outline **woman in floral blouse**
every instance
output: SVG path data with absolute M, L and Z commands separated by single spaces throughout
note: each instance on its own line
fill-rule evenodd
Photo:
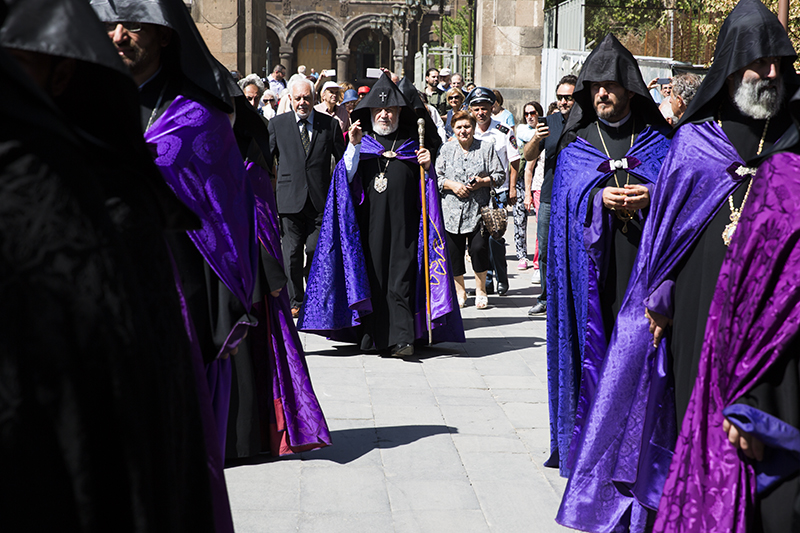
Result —
M 504 169 L 492 143 L 474 139 L 476 120 L 467 111 L 459 111 L 453 114 L 451 121 L 455 142 L 448 142 L 443 145 L 436 160 L 436 170 L 439 190 L 442 196 L 442 207 L 449 250 L 459 303 L 462 308 L 466 302 L 466 292 L 464 283 L 465 263 L 465 250 L 468 248 L 476 278 L 476 295 L 475 304 L 478 309 L 484 309 L 489 305 L 485 288 L 486 272 L 490 266 L 488 240 L 489 236 L 481 224 L 480 208 L 489 204 L 491 187 L 501 185 L 505 178 Z

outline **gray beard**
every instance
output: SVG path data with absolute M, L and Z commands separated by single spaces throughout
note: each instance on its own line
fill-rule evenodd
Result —
M 740 78 L 735 83 L 735 91 L 733 97 L 733 102 L 742 114 L 757 120 L 762 120 L 774 117 L 780 109 L 785 92 L 781 76 L 774 80 L 758 80 L 750 82 L 745 82 Z
M 386 127 L 377 122 L 373 118 L 372 123 L 372 128 L 375 133 L 382 136 L 388 136 L 397 131 L 399 124 L 399 120 L 394 123 L 390 126 Z

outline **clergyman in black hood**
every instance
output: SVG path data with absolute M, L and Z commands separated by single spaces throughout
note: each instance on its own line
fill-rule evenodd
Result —
M 610 33 L 586 59 L 576 83 L 573 106 L 560 140 L 561 148 L 554 176 L 548 257 L 548 372 L 553 386 L 550 390 L 551 407 L 558 416 L 551 417 L 552 451 L 548 466 L 558 466 L 562 475 L 567 476 L 571 470 L 570 446 L 580 431 L 580 421 L 593 398 L 593 387 L 582 386 L 580 360 L 592 372 L 601 365 L 634 264 L 644 224 L 649 211 L 650 195 L 669 144 L 664 134 L 670 129 L 646 89 L 635 57 Z M 575 331 L 590 333 L 576 336 Z
M 202 360 L 192 358 L 163 231 L 198 226 L 198 221 L 166 187 L 142 140 L 135 87 L 87 2 L 81 0 L 28 0 L 11 2 L 8 17 L 0 30 L 0 82 L 3 96 L 0 106 L 0 211 L 3 239 L 0 255 L 2 317 L 0 428 L 0 514 L 7 531 L 216 531 L 195 370 L 202 372 Z M 98 119 L 100 110 L 117 109 L 115 120 Z
M 397 357 L 413 355 L 415 339 L 427 338 L 425 281 L 423 271 L 423 249 L 420 245 L 422 232 L 420 172 L 431 169 L 431 152 L 418 146 L 418 118 L 412 106 L 385 72 L 351 114 L 350 143 L 336 170 L 328 196 L 320 239 L 311 271 L 300 328 L 341 337 L 343 329 L 366 350 L 386 351 Z M 437 341 L 437 329 L 447 330 L 442 340 L 463 340 L 463 330 L 455 301 L 453 280 L 448 267 L 443 225 L 436 222 L 441 213 L 435 182 L 428 175 L 424 192 L 428 213 L 431 271 L 431 298 L 433 339 Z M 355 288 L 350 294 L 339 293 L 335 288 L 346 282 Z M 331 308 L 340 309 L 351 318 L 331 323 L 339 315 Z M 351 205 L 349 186 L 350 181 L 355 189 L 354 197 L 358 205 Z M 354 315 L 349 309 L 355 305 L 364 312 Z M 353 293 L 363 294 L 363 300 L 353 301 Z M 328 229 L 333 227 L 344 229 L 340 234 Z M 323 256 L 319 249 L 334 250 Z
M 780 139 L 795 136 L 787 99 L 796 92 L 797 82 L 792 64 L 797 58 L 788 36 L 775 15 L 757 0 L 741 0 L 723 23 L 717 42 L 714 63 L 673 133 L 671 146 L 662 166 L 641 243 L 639 255 L 597 385 L 597 397 L 584 427 L 603 427 L 603 431 L 583 440 L 560 512 L 603 517 L 590 524 L 598 529 L 610 529 L 623 513 L 639 515 L 657 510 L 678 430 L 683 425 L 697 375 L 709 311 L 723 261 L 736 228 L 741 210 L 746 208 L 751 179 L 756 170 L 748 163 L 779 148 Z M 799 414 L 796 396 L 778 394 L 781 388 L 766 372 L 755 388 L 745 392 L 737 402 L 759 406 L 770 414 L 796 422 Z M 790 515 L 793 506 L 775 492 L 763 494 L 761 515 L 765 518 Z M 797 476 L 783 485 L 797 495 Z M 790 516 L 776 530 L 792 530 Z M 624 470 L 627 483 L 613 476 Z M 614 403 L 598 401 L 600 397 L 614 398 Z M 794 400 L 783 406 L 779 398 Z

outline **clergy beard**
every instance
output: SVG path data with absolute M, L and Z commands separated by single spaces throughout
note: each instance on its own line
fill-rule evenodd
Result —
M 763 80 L 745 81 L 739 77 L 735 82 L 735 89 L 733 100 L 736 106 L 742 114 L 757 120 L 761 120 L 774 117 L 780 109 L 785 92 L 781 76 L 773 80 Z
M 387 136 L 397 131 L 399 124 L 399 120 L 394 121 L 390 126 L 386 126 L 378 122 L 373 118 L 372 121 L 372 128 L 375 133 L 382 136 Z

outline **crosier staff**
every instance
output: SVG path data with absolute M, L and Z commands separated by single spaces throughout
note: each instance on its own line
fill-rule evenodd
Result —
M 427 202 L 427 190 L 425 182 L 425 170 L 423 166 L 420 166 L 421 202 L 421 207 L 423 224 L 424 266 L 426 297 L 426 322 L 428 334 L 428 342 L 432 345 L 432 327 L 431 304 L 430 274 L 429 253 L 428 223 Z M 417 120 L 418 128 L 420 150 L 424 149 L 425 125 L 425 120 L 421 118 Z

